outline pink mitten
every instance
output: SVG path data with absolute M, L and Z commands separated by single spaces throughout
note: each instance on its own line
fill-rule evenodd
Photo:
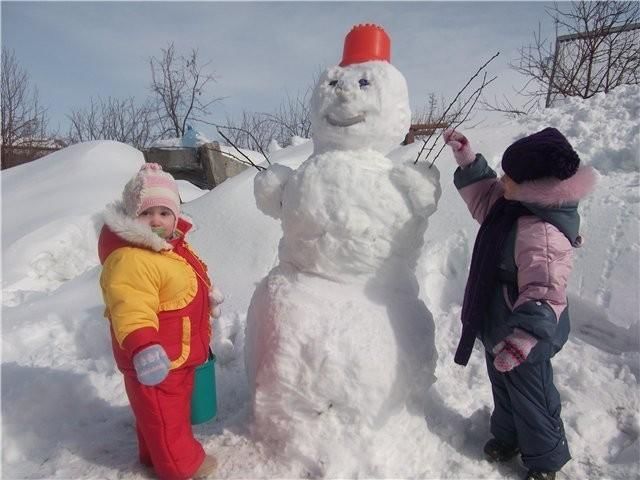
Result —
M 443 137 L 445 144 L 451 147 L 455 158 L 459 166 L 463 168 L 472 163 L 475 159 L 475 154 L 471 149 L 468 139 L 462 134 L 452 129 L 448 129 L 443 133 Z
M 495 356 L 494 363 L 495 368 L 501 372 L 507 372 L 520 365 L 525 361 L 533 347 L 537 344 L 538 340 L 534 337 L 523 330 L 516 328 L 513 333 L 509 334 L 504 340 L 500 342 L 493 348 L 492 352 Z

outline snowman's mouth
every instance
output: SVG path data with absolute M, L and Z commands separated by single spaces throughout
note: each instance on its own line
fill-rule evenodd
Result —
M 365 115 L 362 113 L 352 117 L 344 119 L 337 119 L 331 116 L 330 114 L 326 115 L 327 122 L 331 125 L 341 127 L 348 127 L 365 121 Z

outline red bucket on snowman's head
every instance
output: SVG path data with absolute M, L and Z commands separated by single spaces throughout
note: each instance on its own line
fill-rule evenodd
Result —
M 353 27 L 351 31 L 346 36 L 345 40 L 342 60 L 339 65 L 343 67 L 348 65 L 366 62 L 376 60 L 390 62 L 390 38 L 383 28 L 377 25 L 371 24 L 361 24 Z

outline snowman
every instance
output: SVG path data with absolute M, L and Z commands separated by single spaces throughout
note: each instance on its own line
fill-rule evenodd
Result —
M 425 428 L 423 395 L 433 382 L 436 359 L 433 317 L 419 297 L 414 268 L 422 249 L 428 218 L 436 209 L 440 191 L 438 170 L 422 164 L 414 165 L 412 159 L 393 160 L 386 155 L 399 146 L 411 124 L 406 80 L 390 62 L 390 39 L 379 25 L 356 25 L 346 36 L 342 63 L 323 72 L 311 98 L 313 153 L 296 171 L 277 163 L 255 176 L 254 189 L 258 209 L 281 222 L 283 232 L 276 265 L 258 285 L 249 308 L 246 331 L 245 360 L 252 398 L 253 430 L 290 459 L 298 459 L 312 476 L 352 476 L 354 471 L 371 475 L 384 475 L 384 459 L 368 458 L 377 441 L 386 442 Z M 399 448 L 393 440 L 387 449 Z

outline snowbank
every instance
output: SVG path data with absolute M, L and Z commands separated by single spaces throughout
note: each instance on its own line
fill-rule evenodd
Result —
M 106 203 L 119 195 L 124 183 L 144 161 L 138 151 L 108 141 L 72 146 L 35 162 L 2 172 L 3 208 L 2 424 L 3 428 L 3 478 L 149 478 L 149 473 L 136 462 L 134 423 L 127 407 L 120 374 L 114 368 L 98 285 L 99 270 L 92 245 L 93 218 Z M 580 206 L 586 245 L 578 250 L 569 290 L 573 327 L 569 342 L 554 360 L 556 382 L 563 401 L 563 417 L 573 459 L 562 471 L 566 478 L 628 479 L 640 477 L 640 412 L 639 269 L 640 169 L 638 165 L 639 88 L 629 87 L 586 101 L 572 100 L 517 122 L 509 121 L 465 131 L 473 146 L 497 166 L 503 150 L 516 138 L 548 125 L 564 131 L 585 162 L 593 165 L 604 175 L 596 193 Z M 281 232 L 279 224 L 258 211 L 253 200 L 253 169 L 249 169 L 184 206 L 199 226 L 191 238 L 227 299 L 217 331 L 219 418 L 195 429 L 205 448 L 220 457 L 220 478 L 298 478 L 315 475 L 280 452 L 256 442 L 248 429 L 248 394 L 243 361 L 245 315 L 256 284 L 274 265 Z M 427 395 L 433 406 L 428 419 L 430 444 L 424 444 L 416 432 L 389 431 L 379 442 L 378 457 L 385 458 L 384 446 L 402 435 L 416 440 L 405 454 L 420 466 L 423 478 L 519 478 L 524 470 L 517 460 L 498 467 L 482 460 L 481 447 L 487 436 L 492 399 L 481 352 L 476 350 L 467 369 L 453 364 L 452 358 L 459 331 L 459 315 L 467 269 L 476 229 L 451 183 L 454 160 L 444 153 L 438 161 L 443 193 L 429 226 L 417 270 L 421 297 L 433 314 L 436 327 L 437 381 Z M 309 142 L 273 152 L 271 159 L 295 169 L 312 151 Z M 398 149 L 393 155 L 415 155 L 419 144 Z M 360 470 L 346 471 L 344 477 L 359 477 Z

